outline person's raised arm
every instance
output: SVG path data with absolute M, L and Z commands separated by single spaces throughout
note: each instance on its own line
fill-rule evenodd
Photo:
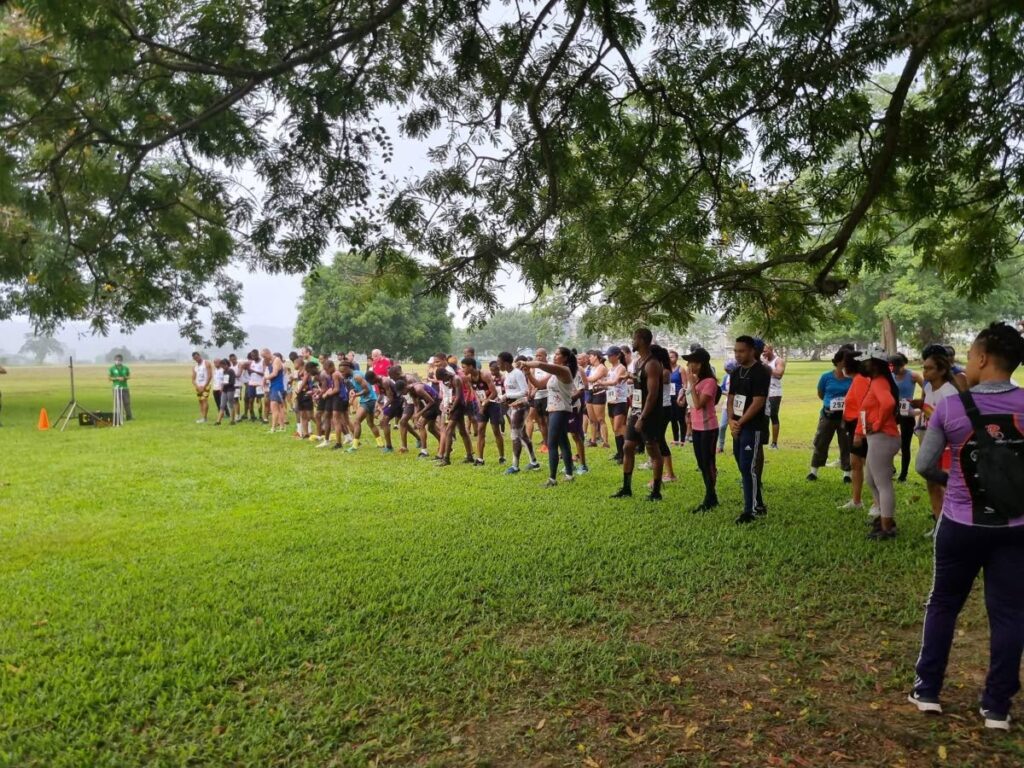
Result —
M 532 368 L 536 368 L 555 376 L 562 382 L 571 383 L 572 379 L 572 373 L 568 367 L 550 363 L 546 363 L 538 361 L 531 361 L 523 365 L 527 365 Z M 533 377 L 531 371 L 531 377 L 536 382 L 538 381 Z M 534 384 L 540 388 L 539 383 Z

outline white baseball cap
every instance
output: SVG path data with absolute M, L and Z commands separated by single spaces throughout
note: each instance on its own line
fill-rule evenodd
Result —
M 873 345 L 866 350 L 860 352 L 854 359 L 859 362 L 863 362 L 872 359 L 879 360 L 888 363 L 889 361 L 889 356 L 884 349 L 876 345 Z

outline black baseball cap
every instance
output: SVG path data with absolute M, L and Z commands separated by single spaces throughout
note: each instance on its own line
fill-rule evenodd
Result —
M 697 348 L 688 354 L 681 357 L 688 362 L 709 363 L 711 359 L 709 352 L 702 348 Z

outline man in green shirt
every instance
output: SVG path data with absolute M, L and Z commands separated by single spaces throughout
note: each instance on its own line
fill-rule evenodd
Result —
M 121 402 L 124 409 L 124 415 L 126 420 L 132 420 L 132 415 L 130 399 L 130 395 L 128 389 L 128 380 L 130 377 L 130 371 L 128 367 L 123 364 L 123 357 L 117 354 L 114 359 L 114 365 L 109 368 L 108 375 L 114 389 L 120 391 Z

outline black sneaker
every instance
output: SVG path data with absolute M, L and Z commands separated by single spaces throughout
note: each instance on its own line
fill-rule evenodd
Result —
M 331 450 L 341 450 L 343 449 L 343 445 L 338 443 L 334 443 L 331 447 L 330 451 Z
M 754 516 L 757 518 L 762 518 L 766 516 L 768 512 L 766 506 L 756 506 L 753 511 Z
M 659 493 L 651 492 L 646 496 L 646 500 L 650 502 L 659 502 L 663 500 L 663 496 Z
M 477 460 L 473 457 L 472 456 L 468 456 L 460 463 L 465 464 L 475 464 Z
M 851 484 L 852 482 L 852 477 L 849 475 L 844 475 L 843 479 L 843 483 L 847 484 Z
M 498 462 L 499 465 L 504 465 L 506 464 L 506 460 L 505 456 L 500 456 Z
M 942 710 L 938 698 L 934 697 L 924 696 L 913 690 L 907 697 L 908 701 L 916 706 L 919 712 L 930 714 L 941 714 Z
M 743 513 L 735 519 L 734 523 L 738 525 L 743 525 L 755 522 L 756 518 L 753 514 L 749 514 Z
M 482 458 L 477 458 L 473 460 L 474 466 L 485 466 L 485 462 Z
M 806 480 L 811 482 L 819 480 L 818 479 L 818 475 L 812 472 L 806 476 Z
M 978 711 L 984 719 L 984 724 L 987 729 L 993 729 L 1006 731 L 1010 731 L 1010 717 L 1008 714 L 998 713 L 992 710 L 986 709 L 983 707 Z
M 894 539 L 897 535 L 897 531 L 895 527 L 885 530 L 880 527 L 877 529 L 873 530 L 867 534 L 867 539 L 878 541 Z
M 694 514 L 704 513 L 710 511 L 718 506 L 718 502 L 709 502 L 705 501 L 690 511 Z
M 622 487 L 621 489 L 610 497 L 610 498 L 614 499 L 619 498 L 631 498 L 633 494 L 631 490 L 628 490 Z

